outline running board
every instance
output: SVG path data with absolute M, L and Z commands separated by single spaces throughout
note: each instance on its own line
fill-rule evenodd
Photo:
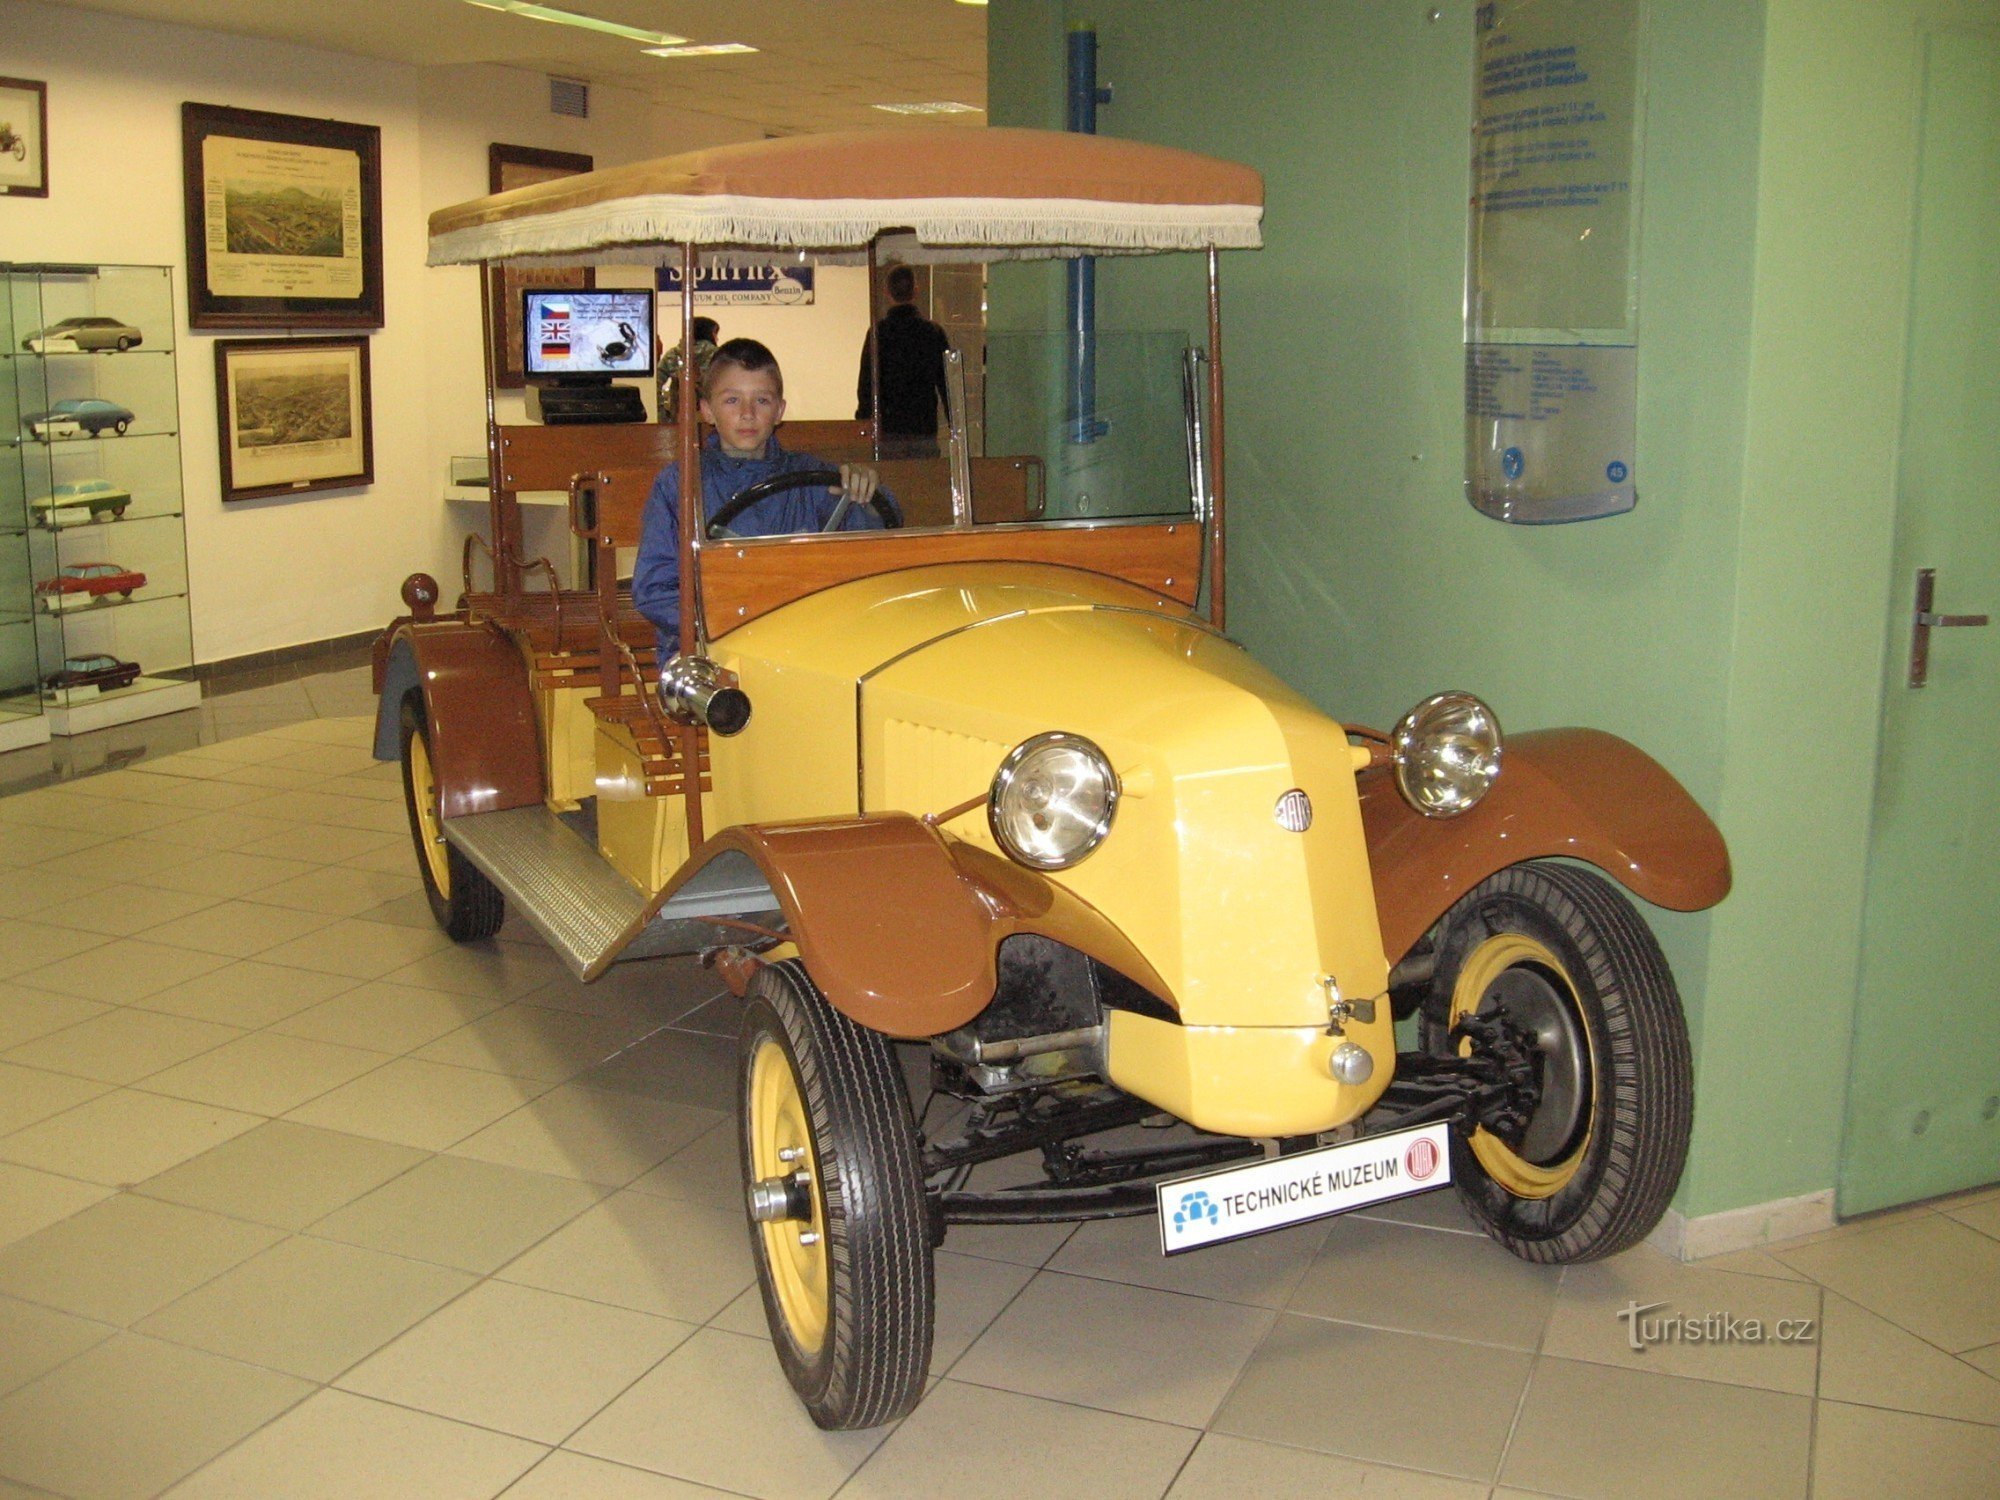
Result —
M 723 940 L 724 931 L 705 918 L 726 917 L 775 923 L 778 903 L 755 865 L 745 858 L 718 857 L 692 878 L 647 922 L 648 898 L 557 815 L 540 804 L 444 820 L 445 838 L 496 885 L 507 901 L 543 936 L 578 978 L 597 978 L 612 962 L 694 952 Z

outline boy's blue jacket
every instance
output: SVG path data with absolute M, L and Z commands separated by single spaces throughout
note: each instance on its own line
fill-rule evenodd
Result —
M 634 605 L 656 628 L 661 662 L 678 650 L 680 587 L 678 545 L 680 470 L 678 460 L 659 472 L 646 503 L 633 581 Z M 774 435 L 761 456 L 739 460 L 723 452 L 717 435 L 710 433 L 700 455 L 705 520 L 747 486 L 778 474 L 838 466 L 812 456 L 782 449 Z M 783 490 L 756 503 L 730 522 L 730 531 L 747 536 L 817 532 L 824 527 L 839 499 L 822 486 Z M 881 528 L 882 522 L 871 506 L 854 506 L 843 519 L 841 530 Z

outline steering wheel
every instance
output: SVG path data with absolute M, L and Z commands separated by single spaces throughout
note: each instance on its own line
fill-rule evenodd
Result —
M 777 474 L 746 486 L 722 506 L 709 521 L 706 534 L 712 541 L 730 537 L 729 524 L 751 506 L 772 494 L 792 489 L 814 487 L 839 488 L 843 478 L 837 469 L 817 468 Z M 902 527 L 902 517 L 893 500 L 878 490 L 869 503 L 888 530 Z M 847 507 L 844 503 L 836 507 L 823 531 L 836 530 L 846 514 Z

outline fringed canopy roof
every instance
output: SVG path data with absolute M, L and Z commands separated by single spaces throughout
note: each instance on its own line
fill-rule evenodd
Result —
M 857 260 L 876 236 L 887 236 L 883 252 L 908 261 L 975 260 L 1259 247 L 1263 181 L 1254 169 L 1195 153 L 1111 137 L 1018 129 L 931 128 L 790 137 L 724 146 L 549 181 L 439 210 L 430 217 L 431 265 L 492 261 L 659 262 L 661 247 L 696 242 L 714 259 L 801 249 L 822 260 Z

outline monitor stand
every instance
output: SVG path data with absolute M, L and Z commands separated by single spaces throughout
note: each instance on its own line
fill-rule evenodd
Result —
M 639 423 L 648 420 L 640 390 L 634 384 L 615 384 L 608 376 L 596 378 L 583 377 L 528 386 L 529 417 L 548 425 L 570 424 Z

